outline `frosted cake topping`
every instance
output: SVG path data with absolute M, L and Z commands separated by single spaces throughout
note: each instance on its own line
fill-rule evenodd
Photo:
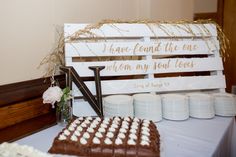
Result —
M 78 126 L 76 130 L 81 131 L 84 129 L 80 126 Z
M 69 126 L 68 130 L 73 131 L 75 130 L 75 128 L 71 126 Z
M 93 133 L 94 131 L 94 129 L 90 127 L 86 130 L 90 133 Z
M 129 144 L 127 145 L 135 145 L 136 143 L 133 139 L 129 139 L 127 143 Z
M 78 120 L 77 118 L 74 122 L 75 124 L 79 124 L 80 122 L 79 118 Z
M 136 140 L 137 140 L 137 136 L 135 134 L 131 134 L 130 133 L 129 138 Z
M 115 144 L 118 145 L 119 145 L 123 143 L 121 139 L 119 138 L 118 137 L 115 141 Z
M 149 146 L 149 142 L 142 140 L 140 144 L 144 146 L 145 145 Z
M 85 119 L 88 120 L 92 120 L 92 117 L 89 116 Z
M 118 125 L 113 123 L 111 126 L 111 127 L 116 129 L 117 127 L 118 129 Z
M 100 125 L 100 127 L 105 128 L 107 128 L 107 125 L 103 123 Z
M 80 137 L 80 143 L 84 145 L 87 144 L 87 140 L 86 139 L 82 137 L 81 139 Z
M 74 135 L 72 135 L 71 138 L 72 141 L 78 141 L 77 137 Z
M 82 134 L 77 130 L 73 133 L 77 136 L 80 136 Z
M 125 138 L 125 134 L 123 133 L 119 133 L 118 136 L 119 138 L 124 139 Z
M 115 132 L 117 130 L 115 128 L 111 127 L 109 129 L 110 132 Z
M 149 138 L 147 136 L 143 135 L 141 137 L 142 140 L 149 141 Z
M 112 144 L 112 141 L 108 138 L 106 138 L 104 142 L 105 144 L 110 145 Z
M 104 136 L 99 132 L 98 131 L 95 135 L 96 137 L 101 138 Z
M 100 140 L 96 137 L 93 138 L 93 143 L 96 144 L 100 144 Z
M 70 135 L 70 130 L 69 132 L 66 128 L 63 133 L 67 136 Z
M 105 130 L 104 128 L 99 128 L 98 131 L 102 133 L 106 131 Z
M 76 128 L 75 127 L 77 126 L 75 122 L 74 122 L 72 123 L 71 123 L 70 127 Z
M 80 120 L 81 120 L 85 119 L 82 117 L 77 118 Z
M 130 132 L 134 134 L 138 131 L 137 130 L 132 128 L 131 130 L 130 128 Z
M 126 129 L 122 128 L 121 127 L 119 131 L 122 133 L 126 133 L 128 131 Z
M 63 134 L 61 134 L 58 139 L 61 140 L 65 140 L 66 138 L 67 137 Z
M 86 127 L 87 127 L 86 123 L 84 121 L 81 125 L 81 127 L 85 128 Z
M 150 133 L 146 130 L 142 130 L 142 134 L 148 136 L 150 136 Z
M 107 137 L 111 138 L 115 135 L 111 132 L 108 132 L 106 135 Z
M 85 132 L 83 135 L 84 138 L 86 139 L 90 138 L 90 136 L 88 132 Z

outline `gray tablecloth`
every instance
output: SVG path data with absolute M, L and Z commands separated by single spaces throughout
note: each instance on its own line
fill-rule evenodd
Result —
M 234 117 L 224 118 L 226 117 L 215 117 L 214 119 L 206 120 L 195 119 L 191 118 L 185 121 L 172 121 L 162 120 L 161 122 L 157 123 L 157 127 L 160 133 L 161 139 L 161 156 L 164 157 L 213 157 L 236 157 L 236 128 L 235 121 Z M 50 147 L 55 136 L 62 130 L 61 126 L 56 125 L 27 137 L 24 138 L 17 141 L 16 142 L 20 144 L 24 144 L 32 146 L 46 153 Z

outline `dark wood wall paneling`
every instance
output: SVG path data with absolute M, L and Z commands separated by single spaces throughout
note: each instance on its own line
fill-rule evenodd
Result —
M 217 12 L 214 12 L 210 13 L 195 13 L 194 16 L 194 20 L 205 19 L 210 19 L 216 22 L 218 22 L 218 16 Z
M 54 125 L 56 121 L 55 115 L 55 111 L 52 109 L 50 104 L 43 104 L 42 95 L 45 90 L 50 86 L 50 78 L 43 78 L 27 81 L 6 85 L 0 86 L 0 143 L 6 141 L 12 141 L 33 133 L 47 127 Z M 59 82 L 62 89 L 65 85 L 65 75 L 60 75 L 55 77 Z
M 215 13 L 196 13 L 194 16 L 194 20 L 203 19 L 211 19 L 218 23 L 222 28 L 223 30 L 230 42 L 230 46 L 227 50 L 227 51 L 230 55 L 224 62 L 224 73 L 226 77 L 226 87 L 227 85 L 226 91 L 228 92 L 232 92 L 232 88 L 233 84 L 235 87 L 236 83 L 236 75 L 235 71 L 236 67 L 236 52 L 235 54 L 236 48 L 236 35 L 235 31 L 236 23 L 236 11 L 235 13 L 236 1 L 234 0 L 227 0 L 229 1 L 222 0 L 218 0 L 217 12 Z
M 230 42 L 230 49 L 228 49 L 228 52 L 230 56 L 226 61 L 224 65 L 225 65 L 225 69 L 226 73 L 225 72 L 227 82 L 227 86 L 229 86 L 231 90 L 232 86 L 236 87 L 236 30 L 235 32 L 236 24 L 236 1 L 234 0 L 225 0 L 224 3 L 224 14 L 223 27 L 224 31 Z M 235 90 L 234 91 L 235 93 Z

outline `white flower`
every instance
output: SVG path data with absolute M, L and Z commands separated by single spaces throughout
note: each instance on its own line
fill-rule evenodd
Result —
M 55 87 L 49 87 L 43 94 L 43 103 L 51 103 L 52 105 L 52 107 L 54 107 L 54 103 L 57 102 L 59 102 L 60 101 L 63 94 L 63 92 L 61 88 L 57 86 L 53 86 Z

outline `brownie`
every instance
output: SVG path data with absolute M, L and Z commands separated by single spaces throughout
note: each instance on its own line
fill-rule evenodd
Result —
M 59 154 L 74 155 L 86 157 L 148 157 L 160 157 L 160 143 L 159 134 L 155 125 L 152 121 L 148 120 L 143 120 L 136 118 L 124 117 L 102 118 L 102 119 L 98 117 L 94 118 L 90 117 L 78 117 L 80 118 L 73 119 L 55 138 L 51 148 L 50 147 L 49 153 L 55 154 Z

